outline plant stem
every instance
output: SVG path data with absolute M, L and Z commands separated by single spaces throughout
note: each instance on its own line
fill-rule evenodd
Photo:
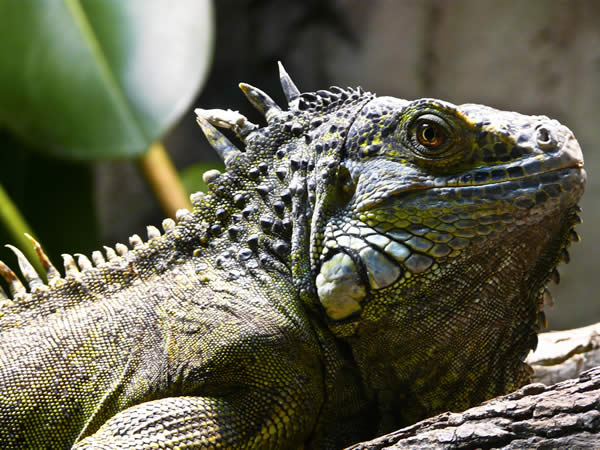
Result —
M 35 268 L 39 274 L 45 277 L 45 272 L 30 241 L 25 237 L 25 233 L 35 237 L 33 232 L 28 225 L 23 217 L 6 192 L 0 183 L 0 223 L 7 229 L 15 244 L 25 255 L 30 262 Z
M 193 209 L 189 197 L 165 148 L 161 142 L 157 141 L 152 144 L 147 152 L 137 160 L 140 169 L 144 175 L 165 213 L 170 217 L 175 218 L 175 214 L 177 210 L 182 208 Z

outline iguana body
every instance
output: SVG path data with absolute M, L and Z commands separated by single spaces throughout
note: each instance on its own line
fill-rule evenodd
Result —
M 578 221 L 576 210 L 585 179 L 581 151 L 571 132 L 555 121 L 472 105 L 456 106 L 430 98 L 411 102 L 350 89 L 300 94 L 283 70 L 281 77 L 290 109 L 282 111 L 266 94 L 248 85 L 240 86 L 254 105 L 265 115 L 268 125 L 259 129 L 237 113 L 216 110 L 199 112 L 199 122 L 212 145 L 225 159 L 227 172 L 205 174 L 211 192 L 192 196 L 194 210 L 164 224 L 164 234 L 150 226 L 148 242 L 133 236 L 129 251 L 122 246 L 79 259 L 65 258 L 66 275 L 62 278 L 38 250 L 48 271 L 49 287 L 41 283 L 21 255 L 18 263 L 31 288 L 29 293 L 5 265 L 0 270 L 12 289 L 0 316 L 0 441 L 4 447 L 65 448 L 77 443 L 81 448 L 211 446 L 232 447 L 337 448 L 448 409 L 462 409 L 525 384 L 530 373 L 522 360 L 534 346 L 545 290 Z M 245 144 L 244 152 L 237 149 L 208 122 L 233 129 Z

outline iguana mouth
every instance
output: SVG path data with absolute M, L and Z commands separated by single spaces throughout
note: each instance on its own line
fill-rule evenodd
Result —
M 573 177 L 578 181 L 574 184 L 583 194 L 583 187 L 580 185 L 585 183 L 587 176 L 586 172 L 583 168 L 583 161 L 573 163 L 569 166 L 531 174 L 526 174 L 520 166 L 499 167 L 487 173 L 487 181 L 482 180 L 483 174 L 481 170 L 472 171 L 457 178 L 428 180 L 424 182 L 410 185 L 403 185 L 396 189 L 390 190 L 386 194 L 376 198 L 369 198 L 360 202 L 357 207 L 358 212 L 368 211 L 392 199 L 396 201 L 409 195 L 421 192 L 437 192 L 450 189 L 457 191 L 483 189 L 489 190 L 494 187 L 510 187 L 510 190 L 538 188 L 546 184 L 561 183 L 563 179 Z M 510 178 L 498 180 L 493 179 L 494 170 L 501 170 L 507 173 L 514 173 Z M 488 192 L 493 196 L 498 193 Z
M 580 164 L 573 163 L 570 167 L 565 167 L 503 181 L 496 181 L 475 185 L 443 185 L 388 192 L 386 196 L 372 202 L 362 218 L 344 225 L 342 233 L 334 238 L 338 246 L 350 249 L 360 256 L 357 260 L 368 276 L 365 284 L 376 290 L 395 285 L 405 273 L 418 274 L 428 271 L 436 262 L 462 254 L 465 249 L 506 229 L 526 229 L 554 215 L 561 208 L 575 213 L 557 253 L 562 253 L 568 244 L 570 234 L 577 236 L 572 227 L 578 223 L 577 204 L 583 192 L 583 183 L 586 175 Z M 424 204 L 431 213 L 426 218 L 417 220 L 410 217 L 417 216 Z M 558 260 L 551 267 L 542 289 L 549 280 Z M 568 220 L 562 216 L 555 220 Z M 472 205 L 481 205 L 474 209 Z
M 556 184 L 567 185 L 571 177 L 575 178 L 580 182 L 584 182 L 587 176 L 586 172 L 582 168 L 583 162 L 567 167 L 563 167 L 541 172 L 530 174 L 522 171 L 523 175 L 518 175 L 522 169 L 520 166 L 509 167 L 505 169 L 498 169 L 510 173 L 511 169 L 515 169 L 509 179 L 493 180 L 493 169 L 491 172 L 489 181 L 474 182 L 473 184 L 459 183 L 455 184 L 450 182 L 444 186 L 436 186 L 425 190 L 438 189 L 486 189 L 497 187 L 509 187 L 507 194 L 511 191 L 518 190 L 538 189 L 551 184 Z M 463 177 L 476 178 L 477 172 L 470 172 Z M 494 193 L 490 190 L 491 197 L 494 198 Z

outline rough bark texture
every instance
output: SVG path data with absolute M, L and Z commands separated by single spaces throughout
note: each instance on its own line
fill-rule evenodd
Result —
M 527 361 L 536 371 L 534 378 L 536 382 L 508 395 L 491 400 L 481 405 L 460 413 L 447 412 L 370 441 L 354 445 L 351 449 L 459 448 L 590 448 L 600 446 L 600 367 L 585 371 L 594 365 L 600 365 L 600 323 L 579 329 L 540 334 L 540 343 L 537 350 L 529 355 Z
M 539 336 L 539 342 L 536 351 L 531 353 L 525 361 L 535 369 L 533 381 L 550 385 L 576 377 L 583 372 L 594 367 L 600 366 L 600 322 L 586 327 L 570 330 L 544 333 Z

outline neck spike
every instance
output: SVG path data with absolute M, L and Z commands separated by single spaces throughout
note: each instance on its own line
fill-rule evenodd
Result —
M 258 128 L 258 125 L 251 122 L 244 116 L 237 111 L 230 110 L 214 109 L 207 110 L 198 108 L 195 111 L 198 122 L 202 128 L 203 126 L 199 120 L 202 119 L 217 127 L 229 129 L 235 132 L 238 138 L 244 142 L 250 133 Z
M 46 272 L 46 277 L 50 285 L 53 285 L 56 281 L 61 279 L 61 276 L 58 270 L 52 264 L 50 260 L 43 250 L 40 244 L 29 234 L 25 233 L 25 235 L 32 243 L 35 251 L 43 267 Z
M 289 103 L 296 99 L 300 96 L 300 92 L 286 71 L 281 62 L 278 62 L 280 80 L 282 88 L 288 102 Z
M 26 290 L 24 286 L 14 272 L 0 260 L 0 276 L 7 282 L 11 296 L 14 300 L 17 296 L 22 296 L 26 294 Z
M 220 157 L 226 164 L 229 159 L 238 155 L 242 152 L 235 146 L 219 131 L 213 126 L 196 110 L 197 115 L 197 122 L 205 135 L 209 143 L 216 151 Z
M 43 288 L 44 284 L 34 268 L 21 251 L 15 247 L 11 245 L 5 245 L 17 256 L 18 264 L 22 274 L 30 288 L 33 289 Z
M 268 121 L 271 116 L 281 111 L 281 109 L 265 92 L 255 87 L 245 83 L 240 83 L 239 86 L 242 91 L 251 103 Z

